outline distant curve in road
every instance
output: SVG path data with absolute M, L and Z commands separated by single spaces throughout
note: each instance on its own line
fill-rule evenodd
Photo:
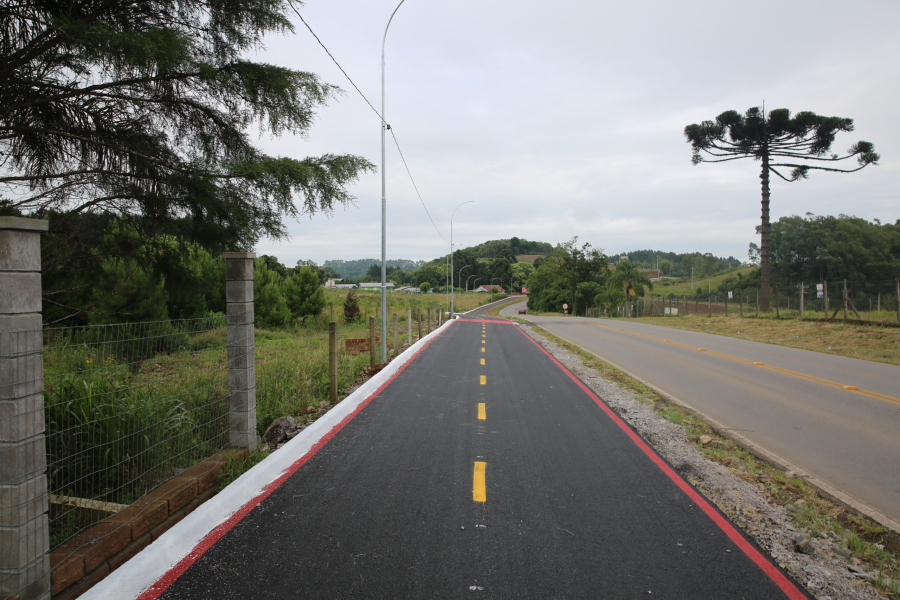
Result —
M 528 320 L 626 370 L 839 491 L 895 529 L 900 521 L 900 367 L 763 343 L 624 320 L 527 316 Z M 500 314 L 513 315 L 519 305 L 505 308 Z
M 660 458 L 593 393 L 518 329 L 502 319 L 460 319 L 451 324 L 326 444 L 163 590 L 161 598 L 507 598 L 807 598 L 806 593 Z

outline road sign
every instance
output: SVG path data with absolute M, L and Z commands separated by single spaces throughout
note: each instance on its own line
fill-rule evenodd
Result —
M 563 309 L 566 310 L 568 309 L 569 305 L 566 303 L 563 304 Z
M 528 288 L 524 287 L 522 287 L 521 290 L 522 290 L 521 293 L 524 294 L 528 294 Z

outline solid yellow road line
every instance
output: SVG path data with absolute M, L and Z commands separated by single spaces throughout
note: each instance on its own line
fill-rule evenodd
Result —
M 710 355 L 748 365 L 757 366 L 785 375 L 839 389 L 845 390 L 878 400 L 894 404 L 900 405 L 900 398 L 869 390 L 861 389 L 856 386 L 850 385 L 787 369 L 718 352 L 692 346 L 644 334 L 639 334 L 610 326 L 597 324 L 597 325 L 608 329 L 657 341 L 672 344 L 687 349 L 706 352 Z
M 473 501 L 478 502 L 486 502 L 486 491 L 485 476 L 486 462 L 475 462 L 474 465 L 473 490 Z
M 479 403 L 478 406 L 478 419 L 481 420 L 486 420 L 486 407 L 485 403 Z
M 480 384 L 482 385 L 486 385 L 486 377 L 485 375 L 481 375 L 480 378 Z
M 485 359 L 483 358 L 481 359 L 480 360 L 481 365 L 485 365 Z

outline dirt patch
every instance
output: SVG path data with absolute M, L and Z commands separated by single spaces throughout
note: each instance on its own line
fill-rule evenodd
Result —
M 887 593 L 895 593 L 894 584 L 870 564 L 862 562 L 851 549 L 853 539 L 835 532 L 834 527 L 802 527 L 799 523 L 813 515 L 817 518 L 828 518 L 825 509 L 828 505 L 791 473 L 781 473 L 767 466 L 763 468 L 751 456 L 745 459 L 729 440 L 717 436 L 676 407 L 654 402 L 641 392 L 641 386 L 635 382 L 628 386 L 585 365 L 581 358 L 540 334 L 531 325 L 520 322 L 516 324 L 585 383 L 642 436 L 657 452 L 771 556 L 793 577 L 820 600 L 845 598 L 873 600 L 885 597 L 871 584 L 875 582 Z

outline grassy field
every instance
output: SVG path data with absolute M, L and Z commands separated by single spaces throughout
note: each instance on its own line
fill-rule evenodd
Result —
M 655 325 L 727 336 L 879 362 L 900 365 L 900 328 L 846 323 L 838 321 L 762 318 L 747 318 L 716 316 L 691 315 L 671 318 L 653 317 L 642 317 L 634 320 Z
M 696 288 L 701 287 L 706 291 L 711 283 L 712 289 L 716 289 L 719 284 L 729 277 L 736 278 L 739 273 L 746 277 L 756 267 L 740 267 L 725 271 L 724 273 L 712 277 L 704 278 L 695 278 L 692 289 L 690 277 L 686 278 L 667 279 L 654 282 L 653 295 L 667 295 L 671 293 L 677 296 L 696 294 Z

